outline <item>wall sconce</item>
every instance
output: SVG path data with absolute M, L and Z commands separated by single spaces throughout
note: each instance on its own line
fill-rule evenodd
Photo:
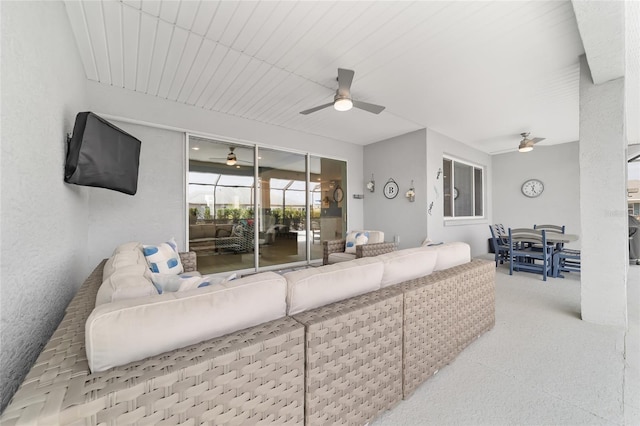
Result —
M 414 182 L 412 179 L 411 184 L 411 185 L 409 189 L 405 194 L 405 196 L 410 202 L 414 202 L 415 200 L 415 193 Z
M 371 180 L 367 183 L 366 187 L 369 191 L 373 193 L 375 190 L 375 186 L 374 175 L 372 174 Z

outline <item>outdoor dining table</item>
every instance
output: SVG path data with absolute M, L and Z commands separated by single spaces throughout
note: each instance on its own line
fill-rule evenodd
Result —
M 558 244 L 562 244 L 567 243 L 578 241 L 579 237 L 578 235 L 572 234 L 559 233 L 550 231 L 545 232 L 547 242 Z

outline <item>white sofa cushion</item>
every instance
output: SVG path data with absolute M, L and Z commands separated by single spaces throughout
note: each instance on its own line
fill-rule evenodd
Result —
M 335 253 L 330 253 L 328 257 L 328 264 L 332 264 L 354 260 L 356 259 L 356 255 L 354 254 L 348 253 L 339 252 Z
M 433 251 L 437 251 L 437 259 L 434 271 L 439 271 L 463 264 L 471 261 L 470 250 L 470 246 L 463 242 L 451 242 L 442 244 L 422 247 L 421 250 Z
M 384 271 L 381 283 L 382 288 L 393 285 L 409 280 L 428 275 L 432 273 L 436 264 L 438 255 L 437 251 L 428 251 L 421 248 L 413 248 L 409 249 L 405 249 L 383 254 L 375 257 L 384 264 Z
M 141 252 L 143 248 L 142 244 L 139 242 L 129 242 L 122 244 L 117 247 L 116 248 L 113 253 L 114 255 L 121 252 L 126 251 L 136 251 L 136 250 Z
M 151 280 L 151 273 L 147 265 L 134 264 L 120 267 L 116 270 L 103 282 L 98 290 L 96 297 L 96 306 L 120 300 L 127 299 L 138 298 L 158 294 Z
M 369 257 L 336 264 L 290 272 L 284 275 L 287 281 L 287 298 L 288 314 L 293 315 L 314 308 L 369 292 L 379 289 L 384 269 L 382 262 L 373 257 Z
M 134 265 L 143 265 L 148 268 L 147 262 L 141 250 L 132 250 L 130 251 L 125 251 L 117 252 L 107 260 L 103 269 L 103 281 L 108 278 L 119 268 Z
M 85 331 L 86 352 L 90 370 L 95 372 L 180 348 L 283 317 L 286 313 L 286 280 L 281 276 L 272 272 L 266 272 L 236 280 L 190 291 L 167 293 L 146 298 L 125 300 L 96 307 L 87 320 Z

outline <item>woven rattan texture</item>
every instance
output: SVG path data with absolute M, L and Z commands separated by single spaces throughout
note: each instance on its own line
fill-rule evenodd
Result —
M 475 260 L 471 262 L 457 267 L 458 279 L 457 293 L 458 301 L 458 322 L 459 350 L 461 351 L 472 342 L 495 325 L 495 263 L 483 260 Z
M 456 280 L 452 277 L 448 277 L 444 274 L 433 274 L 428 276 L 410 281 L 402 285 L 405 296 L 403 350 L 403 397 L 406 398 L 412 394 L 418 386 L 454 359 L 458 353 L 457 328 L 457 305 Z
M 336 424 L 363 425 L 375 418 L 378 414 L 396 405 L 402 398 L 402 325 L 403 296 L 399 288 L 388 288 L 329 305 L 296 315 L 295 319 L 306 325 L 306 378 L 305 425 L 332 425 Z
M 492 328 L 495 323 L 495 267 L 492 261 L 474 260 L 468 263 L 434 273 L 430 275 L 406 282 L 400 286 L 405 294 L 403 361 L 403 398 L 409 397 L 419 385 L 453 360 L 466 346 L 483 333 Z
M 346 238 L 341 240 L 336 240 L 324 241 L 322 242 L 323 246 L 323 263 L 324 265 L 328 264 L 328 260 L 329 254 L 334 253 L 339 253 L 345 251 L 346 243 Z
M 397 249 L 397 245 L 393 242 L 385 242 L 381 243 L 356 245 L 356 258 L 369 257 L 376 256 L 394 251 Z
M 262 424 L 303 424 L 304 414 L 304 326 L 287 317 L 181 349 L 95 374 L 89 373 L 84 348 L 84 324 L 95 303 L 95 296 L 101 280 L 103 262 L 89 277 L 67 309 L 65 317 L 0 419 L 2 425 L 25 424 L 81 424 L 85 425 L 102 424 L 207 424 L 226 425 Z
M 179 253 L 180 259 L 184 269 L 184 272 L 192 272 L 197 270 L 197 257 L 195 252 L 191 251 L 192 252 L 183 252 Z

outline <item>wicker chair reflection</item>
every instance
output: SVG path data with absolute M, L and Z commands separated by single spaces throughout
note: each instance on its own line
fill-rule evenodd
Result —
M 346 246 L 346 239 L 325 241 L 322 241 L 323 247 L 323 263 L 324 265 L 342 262 L 352 260 L 358 258 L 375 256 L 397 250 L 397 245 L 393 242 L 384 242 L 384 234 L 382 231 L 364 230 L 362 231 L 352 231 L 355 232 L 367 233 L 369 236 L 369 241 L 365 244 L 360 244 L 355 246 L 355 253 L 349 253 L 345 252 Z
M 543 280 L 546 281 L 548 276 L 553 276 L 553 255 L 555 251 L 554 246 L 547 243 L 545 230 L 522 228 L 513 229 L 509 228 L 509 248 L 510 276 L 514 271 L 525 271 L 543 274 Z M 532 245 L 536 245 L 535 249 Z M 542 263 L 535 263 L 538 261 Z

